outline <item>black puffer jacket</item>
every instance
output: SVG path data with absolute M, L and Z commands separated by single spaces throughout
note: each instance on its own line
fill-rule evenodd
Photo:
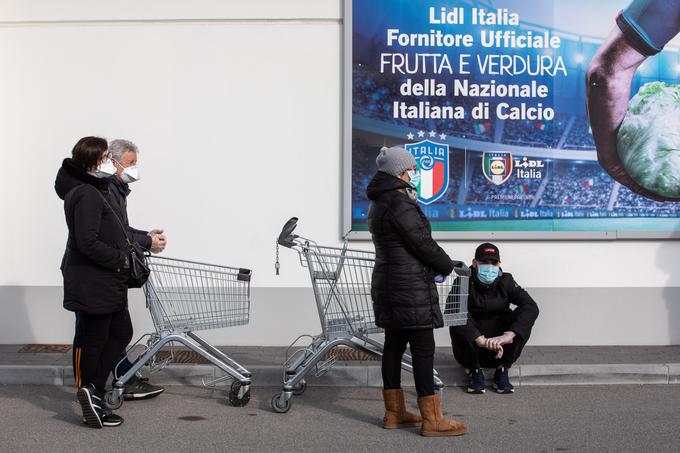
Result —
M 478 278 L 476 269 L 472 267 L 472 275 L 468 300 L 468 314 L 472 319 L 493 318 L 511 316 L 513 321 L 509 329 L 524 339 L 529 338 L 534 324 L 539 314 L 539 308 L 531 296 L 516 282 L 511 274 L 503 272 L 493 283 L 489 284 L 482 283 Z M 473 339 L 482 334 L 474 328 L 472 323 L 468 323 L 469 338 Z M 513 312 L 510 306 L 511 304 L 516 306 Z
M 61 267 L 64 283 L 64 306 L 67 310 L 84 312 L 90 314 L 105 314 L 122 310 L 127 306 L 128 256 L 125 234 L 113 214 L 116 204 L 111 202 L 109 181 L 97 178 L 84 171 L 71 159 L 65 159 L 56 177 L 55 189 L 59 197 L 64 200 L 65 217 L 69 232 L 66 248 Z M 106 198 L 111 209 L 107 207 L 99 194 Z M 121 218 L 123 214 L 116 212 Z
M 444 250 L 432 239 L 430 223 L 415 201 L 411 199 L 404 190 L 410 186 L 400 179 L 379 171 L 368 185 L 367 197 L 372 201 L 368 216 L 368 223 L 376 253 L 376 261 L 373 272 L 372 283 L 372 295 L 376 326 L 390 329 L 412 329 L 439 328 L 444 325 L 439 303 L 438 293 L 433 279 L 436 274 L 448 275 L 452 272 L 454 264 Z

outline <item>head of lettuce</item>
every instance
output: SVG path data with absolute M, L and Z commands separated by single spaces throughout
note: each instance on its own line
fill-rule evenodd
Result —
M 667 84 L 663 82 L 653 82 L 643 85 L 635 96 L 630 100 L 628 111 L 619 129 L 617 140 L 617 149 L 620 158 L 629 175 L 642 187 L 661 196 L 672 198 L 680 198 L 680 85 Z

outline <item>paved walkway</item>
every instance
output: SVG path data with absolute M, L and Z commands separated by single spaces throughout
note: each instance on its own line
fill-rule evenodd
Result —
M 680 384 L 680 346 L 597 346 L 559 347 L 527 346 L 520 360 L 510 371 L 515 385 L 636 384 Z M 0 345 L 0 384 L 39 384 L 72 385 L 71 353 L 28 353 L 18 352 L 24 345 Z M 252 372 L 255 386 L 277 386 L 282 380 L 281 364 L 285 356 L 285 347 L 247 347 L 225 346 L 219 348 Z M 336 386 L 381 386 L 380 362 L 376 360 L 338 360 L 333 370 L 320 378 L 309 377 L 309 385 Z M 153 376 L 154 382 L 169 384 L 198 384 L 220 375 L 220 371 L 208 364 L 174 364 Z M 445 384 L 452 386 L 463 385 L 466 381 L 463 371 L 454 361 L 449 348 L 437 348 L 435 364 Z M 407 385 L 411 382 L 409 376 L 404 376 Z

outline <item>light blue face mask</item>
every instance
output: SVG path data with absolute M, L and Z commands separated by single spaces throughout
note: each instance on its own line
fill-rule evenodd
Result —
M 491 284 L 497 279 L 500 274 L 500 267 L 490 264 L 478 264 L 477 274 L 478 278 L 482 283 L 487 284 Z
M 409 183 L 413 188 L 417 188 L 420 183 L 421 179 L 421 175 L 419 171 L 417 170 L 408 170 L 407 173 L 410 179 Z

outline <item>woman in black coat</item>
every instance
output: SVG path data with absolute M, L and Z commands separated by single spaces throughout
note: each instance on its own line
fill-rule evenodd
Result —
M 376 261 L 373 273 L 371 288 L 376 325 L 385 329 L 385 344 L 382 361 L 383 393 L 386 410 L 383 427 L 396 428 L 421 425 L 421 434 L 425 436 L 448 436 L 464 434 L 467 430 L 463 424 L 444 418 L 441 409 L 439 395 L 435 394 L 433 368 L 433 361 L 435 346 L 433 329 L 443 327 L 443 319 L 439 304 L 439 298 L 434 279 L 438 275 L 449 275 L 455 265 L 444 250 L 432 239 L 430 223 L 416 202 L 419 174 L 414 157 L 402 148 L 382 148 L 377 160 L 378 171 L 368 186 L 367 195 L 371 202 L 368 217 L 368 223 L 376 253 Z M 409 343 L 413 362 L 413 370 L 421 417 L 406 411 L 400 378 L 402 357 Z
M 105 426 L 119 426 L 124 420 L 106 408 L 102 400 L 110 371 L 132 338 L 132 327 L 127 307 L 127 297 L 129 269 L 126 233 L 117 220 L 123 216 L 114 210 L 117 205 L 110 202 L 109 183 L 106 178 L 115 172 L 108 155 L 106 140 L 98 137 L 84 137 L 73 147 L 72 158 L 64 160 L 55 180 L 55 190 L 63 201 L 68 232 L 67 244 L 61 267 L 64 285 L 64 308 L 76 313 L 76 339 L 74 343 L 74 374 L 78 390 L 77 397 L 83 411 L 84 422 L 98 428 Z

